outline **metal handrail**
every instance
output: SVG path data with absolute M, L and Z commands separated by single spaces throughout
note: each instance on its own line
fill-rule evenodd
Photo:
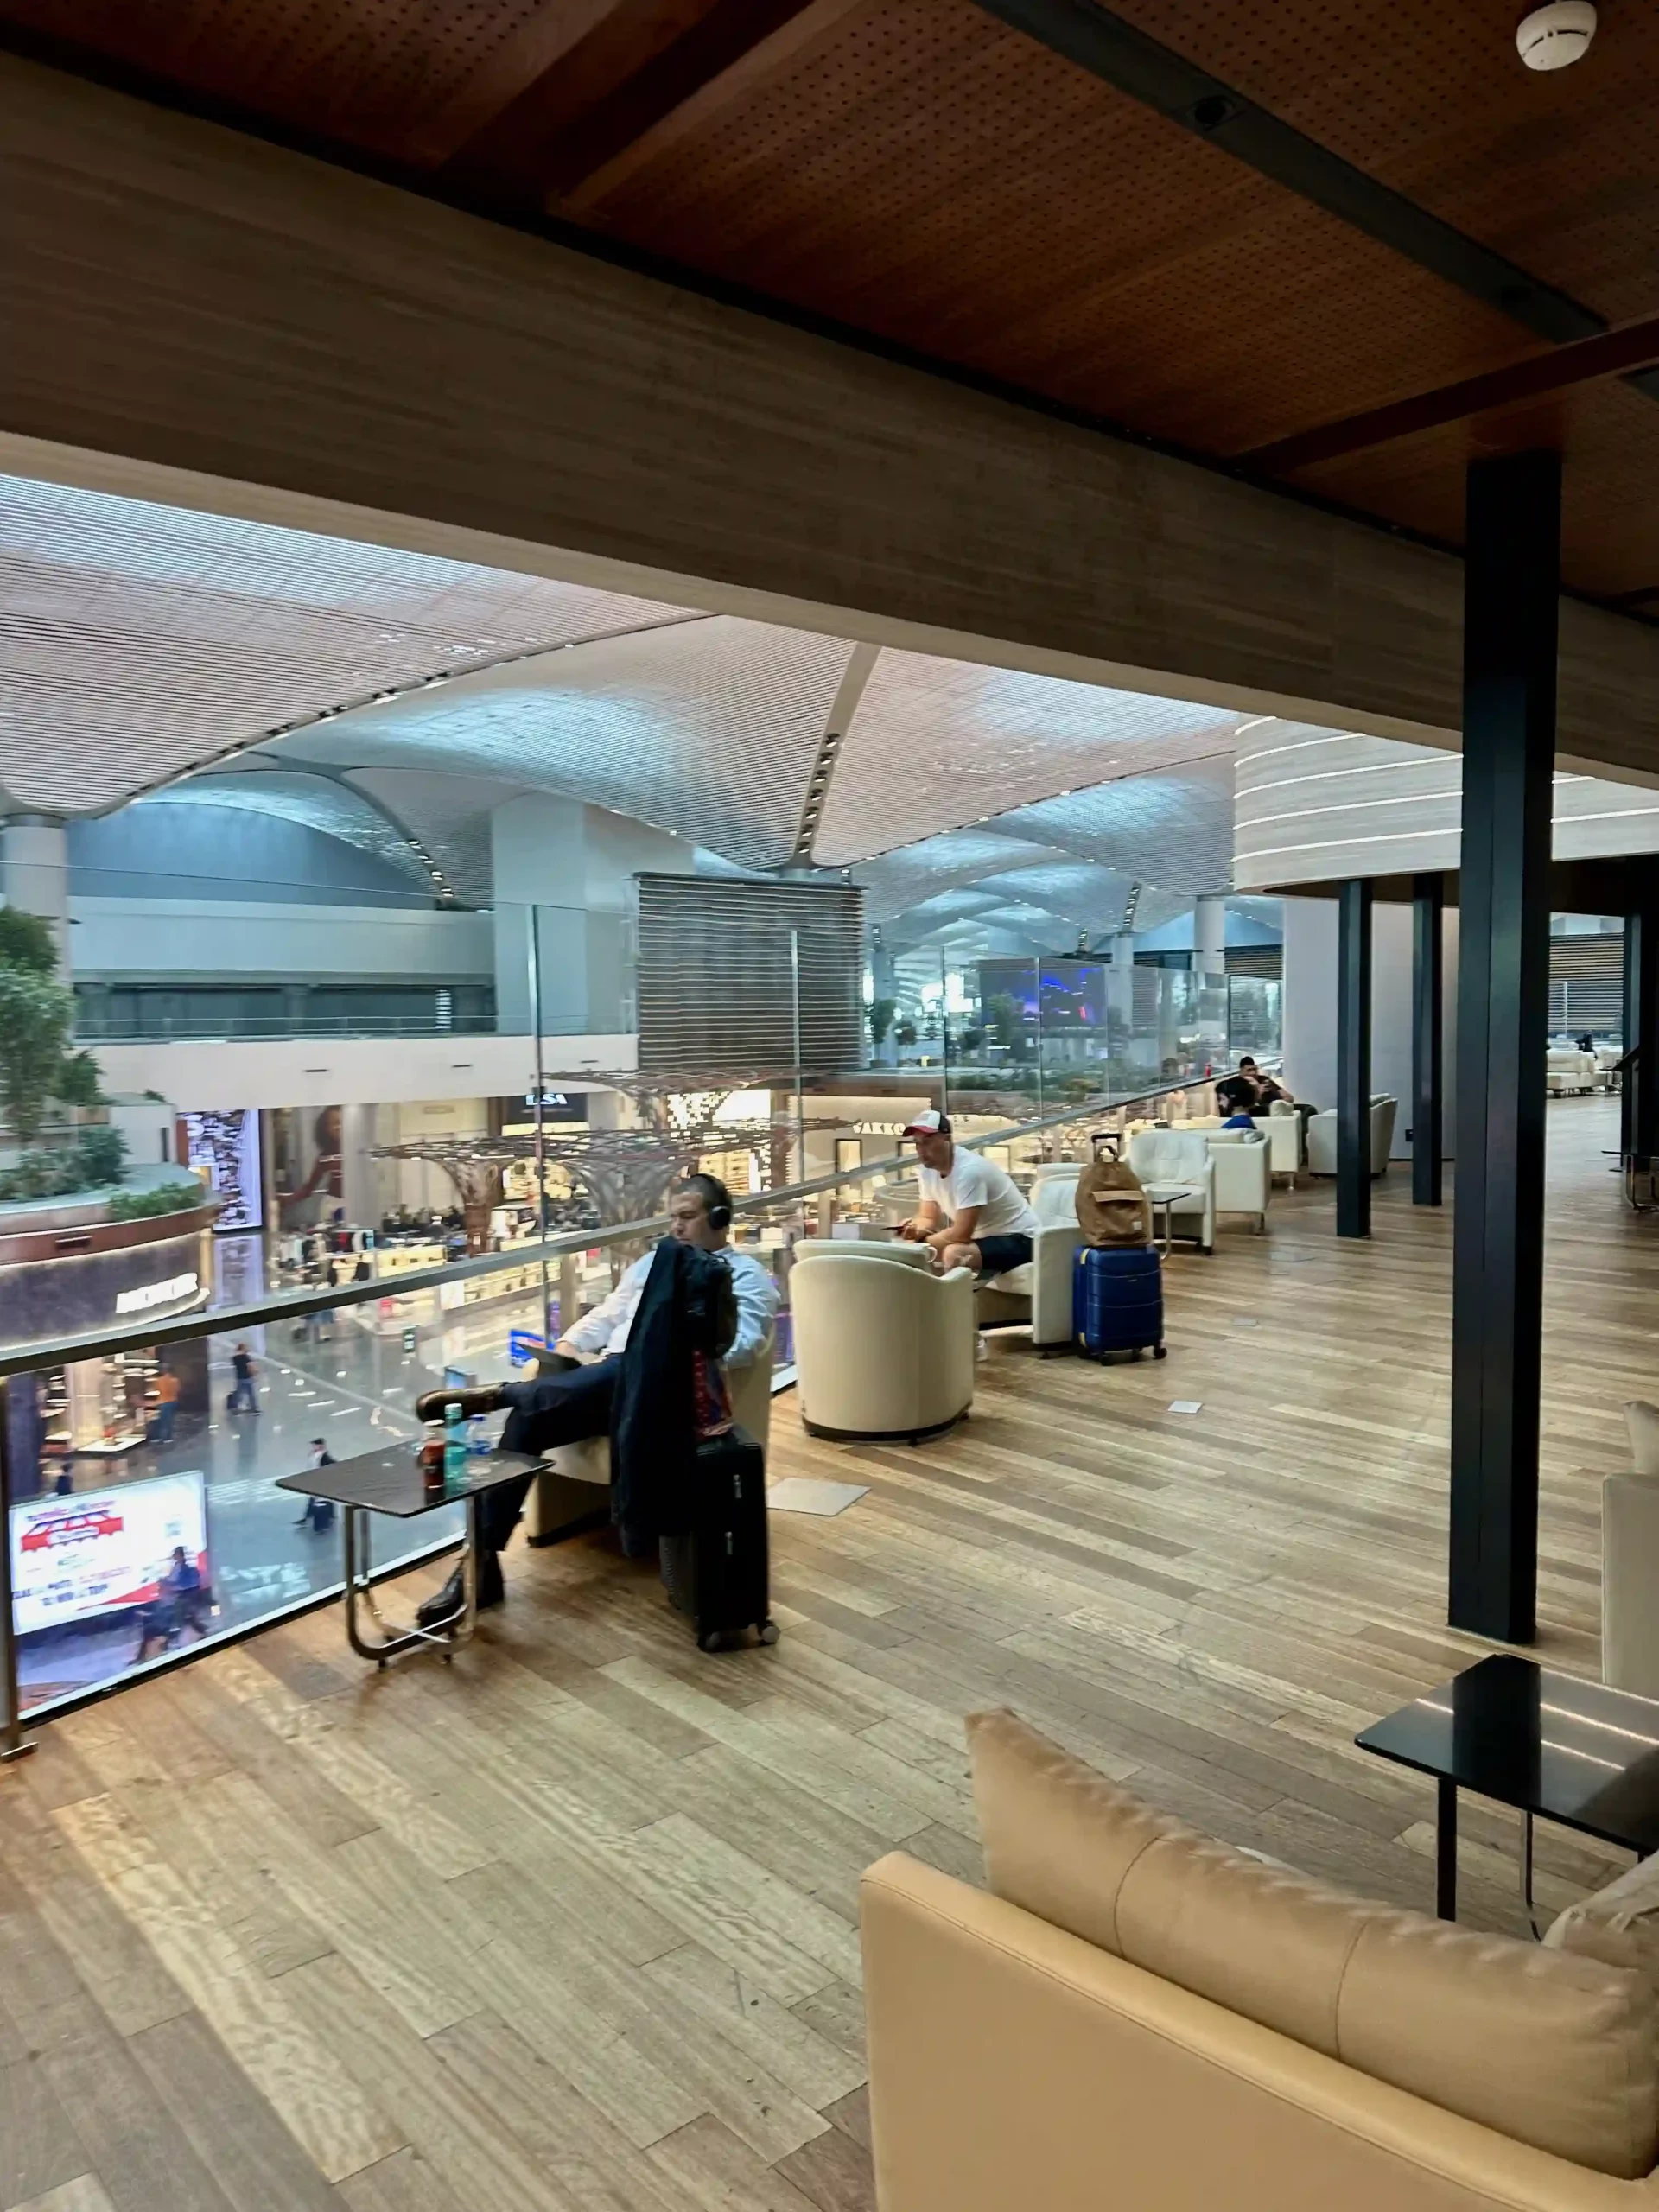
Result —
M 567 1231 L 518 1243 L 506 1251 L 479 1255 L 398 1274 L 391 1288 L 385 1280 L 289 1290 L 249 1303 L 125 1323 L 120 1326 L 0 1348 L 0 1378 L 45 1366 L 245 1330 L 263 1324 L 436 1288 L 443 1284 L 480 1278 L 533 1264 L 543 1257 L 550 1261 L 666 1233 L 666 1214 L 626 1223 Z M 1096 1115 L 1116 1112 L 1211 1081 L 1200 1076 L 1135 1090 L 1116 1100 L 1100 1093 L 1037 1120 L 1002 1127 L 961 1141 L 972 1150 L 1033 1136 Z M 879 1160 L 736 1199 L 734 1213 L 762 1212 L 842 1186 L 861 1183 L 905 1164 L 906 1156 L 897 1151 Z
M 82 1358 L 236 1332 L 267 1322 L 372 1302 L 517 1268 L 542 1258 L 560 1258 L 664 1232 L 669 1217 L 658 1217 L 527 1241 L 506 1252 L 477 1255 L 365 1283 L 298 1289 L 254 1302 L 6 1348 L 0 1355 L 0 1763 L 22 1756 L 32 1748 L 19 1707 L 10 1539 L 11 1494 L 7 1408 L 10 1376 Z M 332 1584 L 245 1624 L 70 1697 L 54 1701 L 39 1720 L 111 1694 L 130 1684 L 332 1601 L 344 1585 Z M 1009 1124 L 962 1141 L 968 1150 L 1033 1136 L 1198 1087 L 1212 1078 L 1197 1076 L 1133 1091 L 1117 1099 L 1100 1093 L 1029 1122 Z M 739 1198 L 734 1211 L 752 1215 L 868 1180 L 908 1165 L 906 1155 L 897 1151 L 875 1161 Z M 442 1540 L 391 1569 L 398 1573 L 454 1548 Z

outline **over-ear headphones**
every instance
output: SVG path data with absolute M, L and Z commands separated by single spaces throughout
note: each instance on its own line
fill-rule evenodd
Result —
M 734 1208 L 731 1192 L 721 1179 L 709 1173 L 700 1172 L 687 1178 L 685 1187 L 696 1190 L 702 1198 L 710 1228 L 716 1230 L 728 1229 L 734 1217 Z

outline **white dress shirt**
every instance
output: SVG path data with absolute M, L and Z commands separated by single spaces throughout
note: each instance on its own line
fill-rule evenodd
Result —
M 741 1249 L 723 1247 L 715 1255 L 724 1261 L 732 1277 L 738 1317 L 736 1336 L 724 1359 L 728 1366 L 751 1364 L 769 1335 L 779 1305 L 778 1292 L 769 1274 L 755 1257 Z M 604 1357 L 620 1353 L 626 1346 L 655 1255 L 648 1252 L 627 1268 L 607 1298 L 561 1334 L 559 1341 L 582 1353 Z

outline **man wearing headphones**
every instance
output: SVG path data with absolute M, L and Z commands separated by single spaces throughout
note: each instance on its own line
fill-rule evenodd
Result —
M 655 1256 L 648 1251 L 625 1271 L 607 1299 L 563 1332 L 553 1349 L 566 1364 L 526 1382 L 505 1384 L 486 1394 L 491 1405 L 531 1406 L 541 1420 L 537 1436 L 543 1449 L 609 1433 L 617 1374 Z M 728 1244 L 733 1199 L 724 1183 L 710 1174 L 695 1173 L 676 1190 L 670 1205 L 670 1234 L 677 1241 L 723 1255 L 731 1279 L 737 1313 L 737 1332 L 724 1360 L 729 1367 L 752 1363 L 770 1334 L 779 1302 L 776 1287 L 758 1258 Z M 479 1561 L 477 1605 L 480 1611 L 504 1603 L 505 1587 L 499 1560 L 522 1515 L 531 1478 L 494 1485 L 478 1503 Z M 443 1589 L 421 1605 L 416 1617 L 424 1627 L 447 1619 L 460 1609 L 462 1595 L 459 1567 Z M 443 1407 L 468 1395 L 439 1389 L 424 1395 L 415 1409 L 421 1419 L 442 1419 Z

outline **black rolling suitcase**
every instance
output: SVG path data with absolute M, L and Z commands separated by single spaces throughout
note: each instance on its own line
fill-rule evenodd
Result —
M 762 1643 L 776 1643 L 779 1631 L 769 1617 L 769 1573 L 764 1452 L 745 1429 L 737 1426 L 698 1445 L 695 1458 L 692 1523 L 686 1534 L 661 1538 L 662 1576 L 672 1605 L 691 1618 L 700 1649 L 713 1651 L 754 1628 Z

